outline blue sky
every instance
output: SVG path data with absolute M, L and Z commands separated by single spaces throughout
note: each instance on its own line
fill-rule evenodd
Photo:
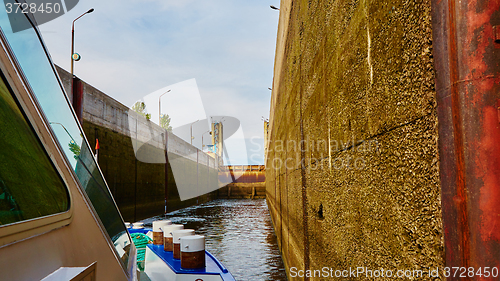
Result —
M 75 64 L 75 75 L 124 104 L 128 106 L 148 95 L 178 83 L 194 78 L 207 116 L 232 116 L 240 120 L 249 155 L 231 155 L 234 159 L 233 164 L 263 164 L 263 125 L 261 117 L 268 117 L 271 92 L 268 88 L 272 86 L 275 48 L 279 12 L 271 9 L 269 5 L 279 6 L 279 0 L 260 0 L 244 1 L 212 0 L 208 1 L 194 0 L 173 1 L 169 0 L 129 0 L 115 1 L 80 0 L 77 6 L 61 17 L 39 26 L 54 62 L 65 69 L 70 69 L 71 31 L 71 22 L 90 8 L 95 8 L 94 12 L 83 17 L 75 23 L 75 51 L 83 58 Z M 194 125 L 195 145 L 201 147 L 201 133 L 206 131 L 206 123 Z M 173 91 L 162 98 L 162 104 L 168 104 L 169 95 L 182 95 L 181 91 Z

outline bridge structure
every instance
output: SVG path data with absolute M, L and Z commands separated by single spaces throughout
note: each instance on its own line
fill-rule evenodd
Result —
M 265 165 L 228 165 L 226 166 L 221 166 L 219 173 L 219 181 L 224 186 L 218 190 L 218 198 L 234 198 L 238 199 L 245 198 L 266 198 L 265 173 Z

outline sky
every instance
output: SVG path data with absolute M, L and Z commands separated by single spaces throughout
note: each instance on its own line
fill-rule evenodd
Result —
M 158 98 L 162 93 L 171 90 L 161 98 L 162 112 L 170 115 L 174 128 L 202 119 L 207 119 L 193 124 L 193 145 L 201 148 L 201 134 L 208 130 L 208 121 L 211 116 L 232 116 L 240 121 L 240 133 L 234 135 L 232 142 L 245 140 L 247 153 L 239 149 L 232 149 L 231 164 L 264 164 L 263 117 L 268 118 L 272 83 L 276 40 L 279 12 L 271 9 L 270 5 L 279 6 L 279 0 L 230 1 L 226 0 L 111 0 L 107 1 L 91 0 L 80 0 L 76 7 L 59 17 L 39 26 L 54 63 L 69 71 L 71 48 L 71 22 L 91 8 L 96 9 L 75 22 L 75 52 L 81 54 L 81 60 L 74 63 L 74 74 L 86 82 L 129 107 L 139 100 L 145 101 L 154 122 L 158 122 Z M 188 131 L 183 130 L 180 136 L 189 142 Z M 204 139 L 206 145 L 209 138 L 206 133 Z

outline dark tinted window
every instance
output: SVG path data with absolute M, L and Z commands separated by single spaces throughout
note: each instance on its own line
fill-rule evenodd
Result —
M 37 29 L 31 28 L 18 32 L 12 32 L 11 22 L 22 26 L 31 26 L 25 13 L 7 13 L 6 9 L 0 9 L 0 31 L 6 38 L 28 82 L 30 87 L 50 125 L 67 159 L 75 171 L 82 188 L 90 200 L 94 209 L 108 234 L 115 244 L 122 238 L 126 240 L 122 245 L 116 245 L 117 251 L 122 259 L 124 268 L 126 268 L 129 248 L 123 246 L 132 244 L 121 217 L 121 216 L 94 158 L 90 148 L 74 115 L 59 82 L 39 36 Z
M 0 79 L 0 225 L 46 216 L 66 211 L 69 207 L 69 202 L 67 190 L 64 184 L 44 150 L 41 144 L 4 82 Z

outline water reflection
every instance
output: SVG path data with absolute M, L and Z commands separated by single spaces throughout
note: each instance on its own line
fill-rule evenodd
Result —
M 283 263 L 278 249 L 276 237 L 274 233 L 265 199 L 220 199 L 201 205 L 187 208 L 169 213 L 167 217 L 174 223 L 185 224 L 185 228 L 195 229 L 197 234 L 206 235 L 206 249 L 219 259 L 230 271 L 236 280 L 286 280 L 286 276 Z M 145 223 L 150 223 L 154 220 L 163 218 L 163 216 L 144 220 Z

